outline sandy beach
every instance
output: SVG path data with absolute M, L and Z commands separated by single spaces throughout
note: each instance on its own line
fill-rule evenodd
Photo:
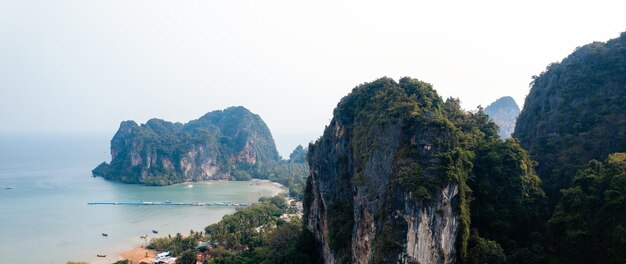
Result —
M 285 186 L 277 182 L 273 182 L 268 180 L 254 179 L 250 180 L 251 184 L 257 184 L 260 186 L 274 186 L 280 188 L 280 190 L 278 190 L 274 193 L 273 194 L 274 196 L 279 194 L 282 193 L 289 193 L 289 189 Z
M 289 193 L 289 189 L 285 186 L 277 182 L 273 182 L 269 180 L 263 179 L 252 179 L 248 181 L 251 185 L 262 186 L 266 187 L 271 186 L 275 187 L 280 189 L 272 193 L 272 196 L 279 195 L 277 194 L 284 193 Z M 189 182 L 179 183 L 182 185 L 205 184 L 212 184 L 218 182 L 227 182 L 231 180 L 205 180 L 207 181 Z
M 147 260 L 144 262 L 149 263 L 153 263 L 150 261 L 154 261 L 154 256 L 157 254 L 156 251 L 143 248 L 144 247 L 136 247 L 126 252 L 119 254 L 122 260 L 123 259 L 127 259 L 131 261 L 133 263 L 139 264 L 143 260 Z

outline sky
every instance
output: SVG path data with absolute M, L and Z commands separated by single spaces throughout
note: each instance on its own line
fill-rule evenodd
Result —
M 93 133 L 113 135 L 123 120 L 134 120 L 141 124 L 154 117 L 177 122 L 188 122 L 210 111 L 241 105 L 260 115 L 272 131 L 281 154 L 285 158 L 297 144 L 305 144 L 319 137 L 331 118 L 335 105 L 357 85 L 385 76 L 396 79 L 408 76 L 431 83 L 441 96 L 460 98 L 463 107 L 468 110 L 487 105 L 502 96 L 512 96 L 521 107 L 528 92 L 532 76 L 540 74 L 549 63 L 560 61 L 578 47 L 594 41 L 608 41 L 626 30 L 626 2 L 616 1 L 476 1 L 296 1 L 253 0 L 249 1 L 77 0 L 0 0 L 0 134 L 76 134 Z

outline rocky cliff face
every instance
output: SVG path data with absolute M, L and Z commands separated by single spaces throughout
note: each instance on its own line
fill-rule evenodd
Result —
M 104 163 L 93 170 L 94 175 L 125 182 L 161 185 L 187 181 L 214 179 L 244 179 L 254 176 L 256 165 L 280 160 L 270 132 L 261 118 L 242 107 L 232 107 L 224 110 L 211 112 L 196 120 L 191 121 L 186 124 L 173 123 L 157 119 L 150 120 L 145 124 L 139 125 L 133 121 L 124 121 L 111 141 L 111 152 L 112 160 L 110 164 Z
M 576 172 L 591 159 L 603 160 L 609 153 L 626 151 L 626 76 L 626 32 L 619 37 L 605 43 L 596 42 L 579 48 L 560 63 L 551 64 L 546 71 L 534 77 L 533 85 L 526 99 L 523 111 L 519 115 L 514 135 L 538 163 L 537 172 L 546 184 L 547 190 L 553 197 L 558 196 L 560 189 L 568 186 Z
M 429 84 L 411 78 L 403 78 L 398 83 L 386 77 L 357 87 L 337 105 L 331 123 L 326 127 L 322 137 L 309 146 L 308 158 L 310 173 L 304 193 L 304 223 L 315 239 L 319 258 L 328 263 L 465 263 L 471 257 L 472 263 L 493 263 L 494 259 L 507 259 L 505 255 L 518 256 L 529 251 L 528 236 L 537 229 L 535 212 L 543 197 L 539 179 L 534 173 L 533 161 L 514 139 L 502 141 L 497 134 L 497 127 L 483 111 L 467 112 L 461 109 L 459 99 L 449 99 L 444 102 Z M 474 230 L 474 241 L 482 241 L 469 243 L 470 228 Z
M 509 96 L 505 96 L 498 99 L 484 109 L 485 113 L 498 125 L 499 129 L 498 135 L 503 139 L 510 138 L 514 130 L 515 126 L 516 119 L 520 112 L 520 110 L 518 106 L 513 98 Z
M 326 128 L 323 137 L 309 147 L 310 178 L 305 193 L 305 223 L 316 239 L 322 259 L 327 263 L 455 263 L 465 250 L 468 233 L 467 188 L 465 179 L 471 167 L 464 152 L 459 149 L 459 131 L 446 117 L 443 101 L 428 84 L 404 77 L 398 84 L 390 79 L 384 78 L 374 82 L 357 87 L 339 103 L 334 112 L 334 118 Z

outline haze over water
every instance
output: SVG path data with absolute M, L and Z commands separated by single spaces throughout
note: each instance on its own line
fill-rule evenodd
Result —
M 179 233 L 188 234 L 190 230 L 202 231 L 207 224 L 218 222 L 224 215 L 236 211 L 233 207 L 178 206 L 134 206 L 86 205 L 91 201 L 134 201 L 215 202 L 221 201 L 254 202 L 262 195 L 272 195 L 281 190 L 275 186 L 251 186 L 249 182 L 216 182 L 194 183 L 192 189 L 186 184 L 158 187 L 124 184 L 91 177 L 91 170 L 102 161 L 109 160 L 109 139 L 105 136 L 4 136 L 0 137 L 0 212 L 0 263 L 64 263 L 70 260 L 78 260 L 107 263 L 117 258 L 117 254 L 143 244 L 139 236 L 147 233 L 150 239 L 154 228 L 159 231 L 158 237 Z M 107 254 L 107 259 L 97 259 L 95 254 Z M 107 233 L 109 237 L 103 237 L 101 233 Z M 11 185 L 11 190 L 3 189 Z

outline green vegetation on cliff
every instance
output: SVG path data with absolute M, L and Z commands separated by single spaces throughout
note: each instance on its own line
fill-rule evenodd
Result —
M 606 42 L 595 42 L 579 48 L 561 62 L 548 65 L 547 70 L 534 78 L 531 89 L 517 123 L 514 135 L 538 163 L 537 173 L 545 184 L 545 189 L 549 199 L 538 213 L 547 231 L 532 236 L 533 240 L 543 242 L 544 253 L 537 243 L 526 252 L 518 257 L 528 263 L 531 256 L 545 257 L 544 261 L 551 263 L 626 263 L 624 252 L 626 237 L 626 213 L 624 171 L 624 154 L 608 154 L 626 151 L 626 63 L 626 33 L 622 33 L 620 37 Z M 604 163 L 596 161 L 605 159 Z
M 277 182 L 289 187 L 291 195 L 301 198 L 305 180 L 308 174 L 308 166 L 300 161 L 307 151 L 301 147 L 294 150 L 293 158 L 288 161 L 280 159 L 270 131 L 261 118 L 242 107 L 231 107 L 221 111 L 213 111 L 196 120 L 184 124 L 167 122 L 159 119 L 151 119 L 146 124 L 138 125 L 132 121 L 122 122 L 119 129 L 111 141 L 111 150 L 112 160 L 110 164 L 103 162 L 92 171 L 93 175 L 129 183 L 140 183 L 150 185 L 166 185 L 188 181 L 220 179 L 249 180 L 253 178 L 266 179 Z
M 507 264 L 507 259 L 501 246 L 497 243 L 495 241 L 483 238 L 478 235 L 477 232 L 472 232 L 474 233 L 470 236 L 469 245 L 469 251 L 466 263 L 471 264 Z
M 561 62 L 549 65 L 545 71 L 534 78 L 530 92 L 526 99 L 524 107 L 518 119 L 514 135 L 538 163 L 537 172 L 545 183 L 546 192 L 550 195 L 552 204 L 556 203 L 560 189 L 567 188 L 576 172 L 592 159 L 603 159 L 610 153 L 626 151 L 626 76 L 626 33 L 622 33 L 620 37 L 604 43 L 596 42 L 579 48 Z
M 405 251 L 409 229 L 418 224 L 415 219 L 436 219 L 428 225 L 436 226 L 439 221 L 458 221 L 458 228 L 446 239 L 457 241 L 456 250 L 448 248 L 439 240 L 441 230 L 433 230 L 433 252 L 423 252 L 419 254 L 451 254 L 441 258 L 467 261 L 470 229 L 475 229 L 486 238 L 475 238 L 481 248 L 499 248 L 498 257 L 515 254 L 526 247 L 530 233 L 539 227 L 534 213 L 543 197 L 539 179 L 534 172 L 533 163 L 526 152 L 513 140 L 501 141 L 497 133 L 497 127 L 480 108 L 475 113 L 462 110 L 457 99 L 442 100 L 430 84 L 415 79 L 403 78 L 397 83 L 388 77 L 358 86 L 341 100 L 334 112 L 334 117 L 321 139 L 309 146 L 309 161 L 311 176 L 304 193 L 305 223 L 320 245 L 327 242 L 335 261 L 350 262 L 370 253 L 374 262 L 392 262 Z M 363 235 L 371 225 L 376 226 L 371 245 L 371 252 L 364 250 L 360 237 L 354 240 L 355 233 Z M 438 207 L 438 214 L 429 215 L 428 211 L 415 211 L 410 208 L 424 208 Z M 494 213 L 496 218 L 487 218 L 489 213 Z M 479 251 L 474 251 L 471 257 L 476 258 Z M 424 258 L 416 255 L 404 258 Z
M 496 140 L 480 144 L 475 150 L 473 173 L 469 181 L 469 185 L 472 190 L 471 217 L 472 228 L 476 229 L 482 237 L 495 241 L 504 249 L 509 258 L 509 263 L 534 263 L 526 259 L 515 259 L 520 255 L 532 251 L 535 247 L 540 246 L 540 241 L 533 240 L 533 236 L 541 231 L 542 225 L 540 211 L 544 207 L 545 201 L 540 179 L 536 175 L 534 171 L 535 164 L 515 139 L 508 139 L 504 141 Z
M 118 131 L 111 141 L 111 150 L 112 160 L 110 164 L 104 163 L 93 170 L 94 175 L 130 183 L 143 183 L 151 185 L 164 185 L 186 181 L 210 179 L 229 179 L 246 180 L 253 176 L 258 166 L 271 162 L 278 162 L 280 158 L 269 130 L 261 118 L 242 107 L 233 107 L 220 111 L 213 111 L 196 120 L 184 124 L 167 122 L 159 119 L 152 119 L 140 126 L 132 121 L 122 122 Z
M 594 160 L 590 161 L 587 166 L 576 173 L 572 185 L 568 188 L 561 190 L 562 196 L 554 214 L 549 220 L 547 232 L 550 252 L 555 258 L 552 262 L 559 263 L 624 263 L 626 257 L 626 153 L 616 153 L 608 156 L 605 162 L 601 162 Z

